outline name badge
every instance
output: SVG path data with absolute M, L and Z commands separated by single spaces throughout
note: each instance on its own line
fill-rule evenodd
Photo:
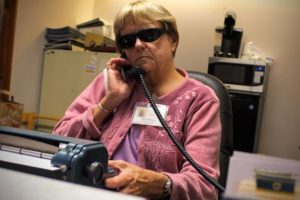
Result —
M 153 109 L 151 105 L 146 103 L 138 102 L 135 106 L 134 113 L 132 119 L 132 124 L 136 124 L 145 125 L 155 126 L 162 127 L 162 126 Z M 167 114 L 168 110 L 168 106 L 159 104 L 156 104 L 157 107 L 163 118 L 166 119 Z

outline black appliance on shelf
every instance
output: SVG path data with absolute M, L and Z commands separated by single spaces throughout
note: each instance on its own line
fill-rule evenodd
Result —
M 240 55 L 241 44 L 242 42 L 243 30 L 240 28 L 235 28 L 236 14 L 232 11 L 228 11 L 225 15 L 224 23 L 224 27 L 216 27 L 215 32 L 220 35 L 221 39 L 221 44 L 216 45 L 214 54 L 215 56 L 224 57 L 238 58 Z

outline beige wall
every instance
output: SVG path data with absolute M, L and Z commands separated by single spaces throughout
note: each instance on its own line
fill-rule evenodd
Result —
M 45 42 L 44 37 L 46 27 L 52 27 L 54 28 L 68 25 L 73 26 L 76 24 L 92 18 L 93 12 L 94 0 L 63 0 L 65 1 L 57 0 L 23 0 L 18 1 L 17 16 L 15 39 L 13 58 L 11 84 L 11 90 L 15 97 L 15 100 L 25 104 L 25 111 L 37 111 L 38 107 L 42 71 L 43 51 L 43 46 Z
M 162 0 L 152 0 L 166 6 L 177 18 L 180 35 L 180 41 L 176 59 L 177 67 L 202 71 L 206 72 L 207 68 L 208 57 L 212 55 L 215 42 L 214 28 L 223 24 L 225 12 L 232 9 L 237 15 L 236 27 L 244 28 L 244 42 L 252 41 L 268 55 L 275 58 L 275 64 L 271 67 L 267 92 L 264 107 L 259 148 L 259 152 L 271 155 L 289 158 L 300 159 L 300 110 L 299 106 L 300 98 L 300 92 L 297 79 L 300 73 L 300 28 L 299 24 L 300 18 L 300 1 L 296 0 L 253 0 L 249 1 L 239 0 Z M 44 32 L 46 27 L 57 27 L 75 24 L 98 16 L 112 23 L 116 13 L 127 0 L 66 0 L 62 1 L 58 0 L 19 0 L 15 45 L 14 52 L 11 90 L 16 100 L 25 103 L 25 111 L 37 111 L 42 69 L 42 53 Z

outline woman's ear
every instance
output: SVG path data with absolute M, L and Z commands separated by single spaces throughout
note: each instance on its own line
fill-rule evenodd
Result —
M 171 48 L 173 52 L 175 52 L 177 48 L 178 44 L 178 41 L 175 36 L 171 36 L 171 42 L 170 40 L 171 44 Z

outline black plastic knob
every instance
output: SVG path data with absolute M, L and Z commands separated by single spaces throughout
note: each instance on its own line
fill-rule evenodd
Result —
M 100 183 L 103 175 L 103 165 L 101 163 L 97 162 L 95 162 L 91 163 L 89 166 L 88 165 L 86 169 L 87 175 L 88 180 L 93 184 L 97 184 Z

